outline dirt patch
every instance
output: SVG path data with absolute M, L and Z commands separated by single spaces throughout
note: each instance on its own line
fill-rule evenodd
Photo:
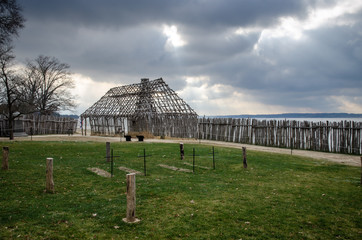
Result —
M 104 170 L 97 168 L 87 168 L 87 170 L 88 170 L 95 173 L 100 176 L 110 178 L 111 176 L 111 174 Z
M 166 168 L 174 171 L 187 172 L 192 172 L 192 170 L 180 168 L 173 166 L 171 166 L 163 164 L 159 164 L 160 167 Z
M 124 167 L 123 168 L 122 166 L 118 168 L 122 171 L 126 171 L 124 172 L 130 173 L 141 174 L 141 172 L 128 168 Z
M 203 166 L 195 165 L 195 167 L 199 167 L 198 168 L 210 170 L 211 168 Z M 194 165 L 186 162 L 182 163 L 185 165 L 192 166 Z

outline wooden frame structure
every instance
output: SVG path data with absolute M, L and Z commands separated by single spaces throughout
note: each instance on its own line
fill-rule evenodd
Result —
M 147 132 L 157 136 L 188 137 L 193 137 L 197 131 L 197 113 L 168 86 L 162 78 L 151 80 L 144 78 L 141 83 L 111 88 L 104 96 L 84 112 L 81 116 L 81 121 L 85 120 L 85 126 L 88 118 L 91 129 L 91 135 L 113 135 L 130 132 Z

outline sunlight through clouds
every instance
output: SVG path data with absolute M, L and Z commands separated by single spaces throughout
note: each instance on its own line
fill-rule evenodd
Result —
M 163 28 L 163 34 L 167 37 L 167 41 L 166 42 L 165 47 L 167 50 L 171 50 L 175 48 L 181 47 L 185 45 L 186 45 L 186 43 L 182 38 L 178 31 L 177 27 L 175 25 L 167 26 L 169 25 L 164 25 Z
M 312 9 L 312 7 L 309 11 L 308 17 L 304 20 L 300 20 L 294 17 L 287 16 L 279 18 L 279 25 L 269 28 L 262 29 L 254 28 L 238 28 L 235 32 L 235 34 L 240 35 L 246 35 L 260 31 L 260 37 L 258 41 L 254 46 L 254 50 L 257 54 L 260 47 L 261 42 L 269 39 L 282 38 L 290 38 L 295 40 L 299 40 L 303 39 L 305 31 L 316 29 L 322 26 L 327 25 L 352 25 L 356 23 L 351 20 L 340 19 L 338 18 L 346 14 L 352 14 L 356 13 L 362 9 L 362 1 L 357 1 L 348 0 L 339 2 L 334 6 L 330 8 Z

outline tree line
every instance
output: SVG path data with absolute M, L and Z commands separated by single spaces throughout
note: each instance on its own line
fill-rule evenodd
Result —
M 14 47 L 12 43 L 13 38 L 18 36 L 19 30 L 24 27 L 25 20 L 22 14 L 22 10 L 16 0 L 0 0 L 0 99 L 0 114 L 7 120 L 10 135 L 10 139 L 14 139 L 14 120 L 25 114 L 32 114 L 49 115 L 54 114 L 62 110 L 73 110 L 76 105 L 74 98 L 70 90 L 74 87 L 74 83 L 69 65 L 61 62 L 55 57 L 40 55 L 34 59 L 30 60 L 26 60 L 26 65 L 20 66 L 15 64 L 15 56 L 13 52 Z

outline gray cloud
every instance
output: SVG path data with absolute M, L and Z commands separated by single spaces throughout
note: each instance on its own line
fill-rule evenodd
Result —
M 264 29 L 271 29 L 279 25 L 281 17 L 289 17 L 299 21 L 305 20 L 312 9 L 332 6 L 340 1 L 307 0 L 303 1 L 279 0 L 264 1 L 260 0 L 240 1 L 235 0 L 185 1 L 170 0 L 142 1 L 67 1 L 23 0 L 19 2 L 23 7 L 27 22 L 16 43 L 16 54 L 19 61 L 35 57 L 40 54 L 54 56 L 71 65 L 72 71 L 90 77 L 95 81 L 107 81 L 119 84 L 127 84 L 137 82 L 140 77 L 156 78 L 162 77 L 176 90 L 183 90 L 187 84 L 185 76 L 209 76 L 208 87 L 221 83 L 238 91 L 253 94 L 253 100 L 266 106 L 269 104 L 300 109 L 311 109 L 318 112 L 330 112 L 337 111 L 330 102 L 331 96 L 343 96 L 348 94 L 348 99 L 358 105 L 362 103 L 358 93 L 362 88 L 362 71 L 360 67 L 362 62 L 361 12 L 342 15 L 337 20 L 344 24 L 335 25 L 327 24 L 314 29 L 304 30 L 302 39 L 296 40 L 288 36 L 276 38 L 263 39 Z M 169 49 L 165 47 L 168 39 L 163 33 L 163 25 L 175 25 L 182 38 L 187 44 L 179 48 Z M 241 27 L 254 30 L 241 36 L 234 33 Z M 223 93 L 212 97 L 225 98 Z M 258 50 L 254 49 L 258 43 Z M 211 107 L 205 111 L 212 111 Z M 344 22 L 354 23 L 348 25 Z
M 192 26 L 213 28 L 217 27 L 222 28 L 231 26 L 254 25 L 269 25 L 273 23 L 278 16 L 291 15 L 299 17 L 305 16 L 309 4 L 314 3 L 314 1 L 286 0 L 273 0 L 269 1 L 257 0 L 249 0 L 245 1 L 231 0 L 226 1 L 220 0 L 200 0 L 196 1 L 192 0 L 180 1 L 176 0 L 130 1 L 106 0 L 108 1 L 86 0 L 71 1 L 73 0 L 57 1 L 33 0 L 31 2 L 23 0 L 20 2 L 32 18 L 44 21 L 57 21 L 60 19 L 64 22 L 69 22 L 72 24 L 79 25 L 103 27 L 118 27 L 142 24 L 146 22 L 159 23 L 182 23 L 186 25 Z

